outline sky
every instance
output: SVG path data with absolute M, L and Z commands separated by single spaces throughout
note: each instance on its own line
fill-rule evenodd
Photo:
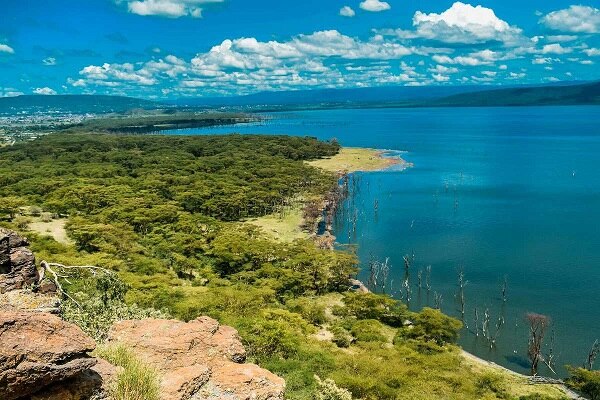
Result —
M 459 2 L 440 0 L 28 0 L 1 0 L 0 5 L 0 97 L 28 94 L 115 94 L 155 99 L 241 95 L 264 91 L 324 88 L 347 88 L 398 85 L 509 85 L 600 80 L 600 0 L 479 0 Z

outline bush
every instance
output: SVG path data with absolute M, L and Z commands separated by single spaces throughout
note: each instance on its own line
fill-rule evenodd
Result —
M 566 382 L 569 387 L 582 393 L 590 398 L 590 400 L 600 400 L 600 371 L 589 371 L 585 369 L 568 366 L 567 369 L 570 375 Z
M 459 332 L 462 328 L 462 324 L 459 320 L 446 316 L 438 310 L 428 308 L 424 308 L 420 313 L 416 313 L 413 318 L 414 325 L 402 328 L 398 334 L 409 339 L 413 339 L 427 342 L 431 341 L 440 346 L 451 343 L 455 343 L 458 338 Z
M 494 393 L 497 397 L 502 399 L 506 399 L 510 398 L 506 390 L 502 377 L 497 374 L 489 372 L 491 373 L 485 373 L 481 375 L 477 378 L 476 385 L 477 390 L 479 394 L 483 396 L 488 392 Z
M 343 300 L 345 308 L 336 308 L 335 311 L 338 315 L 345 316 L 353 316 L 359 319 L 372 319 L 377 320 L 394 327 L 401 327 L 407 314 L 407 309 L 405 305 L 385 295 L 379 295 L 372 293 L 347 293 Z
M 352 395 L 348 390 L 338 387 L 335 382 L 331 379 L 322 380 L 317 376 L 315 374 L 315 378 L 317 386 L 314 397 L 315 400 L 352 400 Z
M 122 346 L 116 346 L 104 347 L 102 346 L 96 349 L 95 354 L 104 359 L 112 364 L 123 368 L 122 372 L 119 373 L 114 384 L 109 390 L 111 400 L 159 400 L 160 393 L 159 378 L 158 373 L 151 367 L 145 364 L 141 361 L 129 350 Z
M 297 299 L 289 300 L 286 304 L 289 310 L 296 313 L 300 314 L 304 318 L 314 325 L 321 325 L 326 322 L 325 307 L 315 302 L 315 299 L 305 298 L 299 298 Z
M 331 330 L 333 337 L 332 342 L 341 348 L 348 348 L 352 342 L 354 338 L 352 336 L 347 330 L 340 326 L 334 326 Z
M 366 342 L 385 342 L 386 340 L 385 336 L 382 334 L 383 326 L 379 321 L 375 320 L 360 320 L 353 324 L 351 331 L 352 335 L 359 341 Z

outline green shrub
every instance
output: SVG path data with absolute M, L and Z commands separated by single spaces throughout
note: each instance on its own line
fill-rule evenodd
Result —
M 330 329 L 333 335 L 333 339 L 332 340 L 338 347 L 343 348 L 348 348 L 351 344 L 354 338 L 352 336 L 347 330 L 340 326 L 335 326 Z
M 352 335 L 360 342 L 385 342 L 386 340 L 385 336 L 382 334 L 383 326 L 379 321 L 375 320 L 360 320 L 353 324 L 351 331 Z
M 490 373 L 484 373 L 477 378 L 476 385 L 477 390 L 479 394 L 483 396 L 488 392 L 494 393 L 498 398 L 505 399 L 509 399 L 510 397 L 506 390 L 505 384 L 502 377 L 495 373 L 488 372 Z
M 591 371 L 581 368 L 576 368 L 568 366 L 567 369 L 570 375 L 566 382 L 569 387 L 582 393 L 590 398 L 590 400 L 600 400 L 600 371 Z
M 374 319 L 394 327 L 402 326 L 404 320 L 407 314 L 407 309 L 405 305 L 387 296 L 370 293 L 347 293 L 343 300 L 345 307 L 344 309 L 338 307 L 334 311 L 341 316 L 353 316 L 359 319 Z
M 317 303 L 315 299 L 307 298 L 299 298 L 290 300 L 285 304 L 290 311 L 301 314 L 300 315 L 314 325 L 321 325 L 326 322 L 325 310 L 324 306 Z
M 348 390 L 338 387 L 335 382 L 331 379 L 322 380 L 317 376 L 315 374 L 315 378 L 317 385 L 314 397 L 315 400 L 352 400 L 352 395 Z
M 160 391 L 159 376 L 155 369 L 147 365 L 137 358 L 132 351 L 122 346 L 101 346 L 94 351 L 96 355 L 104 359 L 112 364 L 124 368 L 118 375 L 115 382 L 109 391 L 111 400 L 160 400 Z
M 402 328 L 399 333 L 402 337 L 426 342 L 431 341 L 440 346 L 451 343 L 455 343 L 458 338 L 459 332 L 462 328 L 462 323 L 458 320 L 445 315 L 438 310 L 429 308 L 425 308 L 419 313 L 414 314 L 412 319 L 413 325 Z

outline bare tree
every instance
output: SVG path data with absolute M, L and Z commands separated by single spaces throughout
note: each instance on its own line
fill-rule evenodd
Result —
M 596 340 L 592 346 L 592 347 L 589 353 L 585 364 L 585 368 L 591 371 L 593 368 L 594 363 L 597 357 L 600 353 L 600 341 Z
M 502 300 L 505 303 L 507 300 L 507 293 L 508 285 L 507 276 L 504 276 L 503 283 L 501 288 Z
M 429 293 L 431 290 L 431 265 L 430 265 L 426 267 L 426 280 L 425 278 L 426 288 Z
M 434 293 L 434 308 L 441 310 L 443 301 L 443 297 L 442 294 L 441 294 L 436 291 Z
M 531 365 L 531 372 L 532 376 L 537 376 L 539 361 L 543 359 L 542 348 L 544 337 L 551 321 L 549 317 L 541 314 L 533 313 L 526 313 L 526 320 L 529 325 L 528 355 Z
M 458 273 L 458 279 L 459 293 L 458 293 L 461 309 L 461 315 L 463 322 L 465 319 L 465 292 L 464 290 L 469 281 L 465 281 L 465 277 L 464 270 L 460 269 Z

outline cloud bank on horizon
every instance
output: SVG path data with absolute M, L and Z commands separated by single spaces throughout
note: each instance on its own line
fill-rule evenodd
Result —
M 600 58 L 600 10 L 592 6 L 566 4 L 544 12 L 534 9 L 511 15 L 502 15 L 482 0 L 474 4 L 458 1 L 436 8 L 432 4 L 425 10 L 407 10 L 402 2 L 374 0 L 348 1 L 330 7 L 320 6 L 318 11 L 328 18 L 322 22 L 310 17 L 311 10 L 278 6 L 270 0 L 256 1 L 253 7 L 235 5 L 237 0 L 94 0 L 95 9 L 82 6 L 81 13 L 94 12 L 101 16 L 96 26 L 89 26 L 80 41 L 89 42 L 90 36 L 102 45 L 76 49 L 70 47 L 80 43 L 78 38 L 63 38 L 53 47 L 43 47 L 29 39 L 26 34 L 4 33 L 0 27 L 0 68 L 10 80 L 0 79 L 0 96 L 12 96 L 25 93 L 51 95 L 59 93 L 87 93 L 114 94 L 157 98 L 187 96 L 214 96 L 252 93 L 257 91 L 320 88 L 345 88 L 389 85 L 516 84 L 598 79 L 597 63 Z M 52 26 L 52 14 L 48 21 L 31 29 L 55 36 L 68 36 L 61 26 Z M 105 28 L 108 17 L 124 19 L 132 27 L 130 32 L 115 32 L 115 24 Z M 295 25 L 302 27 L 304 23 L 318 28 L 307 32 L 285 33 Z M 8 6 L 8 16 L 13 10 L 15 22 L 24 13 L 16 5 Z M 261 8 L 260 3 L 271 4 L 273 8 Z M 222 20 L 209 22 L 217 13 Z M 262 14 L 265 18 L 263 27 L 258 19 Z M 244 33 L 238 36 L 228 36 L 232 32 Z M 226 20 L 228 13 L 238 17 Z M 272 33 L 275 28 L 284 33 Z

